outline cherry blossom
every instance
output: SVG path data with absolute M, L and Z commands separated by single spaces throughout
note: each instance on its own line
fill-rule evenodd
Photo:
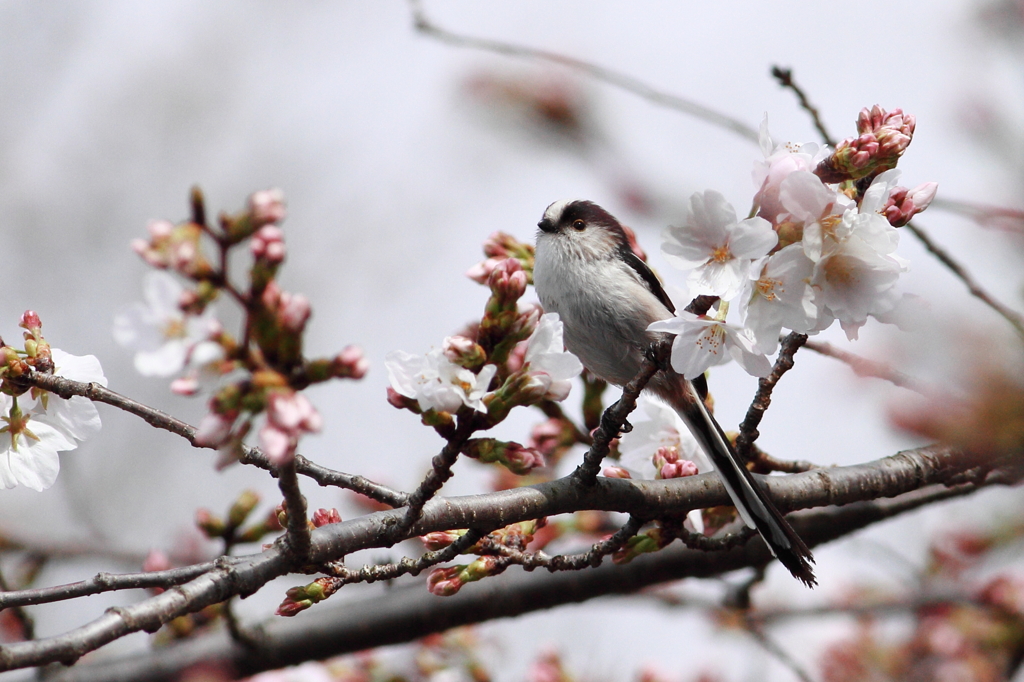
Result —
M 53 426 L 37 419 L 33 414 L 22 411 L 16 398 L 4 394 L 0 394 L 0 451 L 0 488 L 11 488 L 22 485 L 37 491 L 45 490 L 54 484 L 59 471 L 59 461 L 58 452 L 72 450 L 78 447 L 76 443 Z
M 694 294 L 710 294 L 728 300 L 736 296 L 746 280 L 751 260 L 766 256 L 778 241 L 778 237 L 767 220 L 758 217 L 737 221 L 736 212 L 720 193 L 709 190 L 703 193 L 696 193 L 690 198 L 690 214 L 683 226 L 667 228 L 662 248 L 669 261 L 684 269 L 695 267 L 688 278 Z
M 34 390 L 16 398 L 6 394 L 0 395 L 0 488 L 10 488 L 21 485 L 40 491 L 49 488 L 55 481 L 59 471 L 58 452 L 74 450 L 82 441 L 98 432 L 101 426 L 99 415 L 95 405 L 86 398 L 78 396 L 66 399 L 47 392 Z M 53 347 L 51 351 L 55 367 L 55 374 L 75 381 L 92 382 L 105 386 L 107 381 L 95 356 L 75 356 Z
M 421 409 L 455 412 L 463 405 L 485 413 L 487 409 L 482 400 L 498 368 L 492 364 L 486 365 L 476 374 L 451 362 L 444 354 L 443 349 L 435 349 L 423 356 L 412 355 L 401 351 L 393 351 L 386 356 L 385 363 L 392 388 L 400 395 L 417 400 Z
M 780 333 L 783 327 L 794 331 L 807 332 L 815 327 L 819 316 L 814 300 L 815 296 L 810 280 L 815 265 L 806 257 L 801 244 L 792 244 L 760 262 L 752 271 L 748 287 L 749 295 L 741 297 L 740 302 L 745 309 L 745 326 L 750 329 L 757 341 L 758 350 L 764 353 L 774 353 L 778 345 Z
M 768 131 L 766 116 L 760 127 L 759 141 L 765 160 L 756 162 L 752 176 L 757 192 L 753 198 L 758 210 L 757 215 L 775 224 L 780 213 L 784 212 L 780 197 L 781 183 L 794 171 L 813 171 L 821 161 L 830 154 L 830 149 L 813 143 L 800 144 L 788 143 L 775 145 Z
M 747 329 L 728 324 L 724 321 L 694 314 L 684 311 L 678 311 L 676 317 L 651 323 L 648 330 L 675 334 L 671 355 L 671 365 L 676 372 L 691 380 L 699 376 L 712 366 L 723 364 L 734 358 L 749 374 L 760 377 L 767 376 L 771 370 L 771 364 L 757 348 L 753 334 Z
M 547 313 L 542 316 L 536 329 L 529 339 L 525 359 L 526 370 L 532 378 L 527 390 L 543 391 L 544 397 L 551 400 L 560 401 L 567 397 L 571 389 L 571 380 L 582 372 L 584 366 L 576 356 L 565 350 L 563 339 L 563 325 L 557 313 Z
M 290 461 L 293 457 L 300 437 L 305 434 L 319 432 L 322 427 L 322 418 L 310 401 L 301 392 L 291 391 L 275 391 L 267 398 L 266 421 L 259 434 L 260 447 L 273 463 L 280 464 Z
M 120 345 L 136 350 L 134 361 L 137 371 L 146 376 L 171 376 L 182 370 L 186 365 L 190 353 L 196 345 L 219 334 L 222 328 L 209 307 L 199 316 L 184 313 L 179 304 L 186 289 L 172 276 L 162 270 L 147 273 L 143 293 L 145 303 L 137 303 L 115 318 L 114 337 Z
M 647 419 L 632 421 L 633 430 L 622 434 L 619 440 L 620 464 L 629 475 L 624 477 L 644 479 L 675 478 L 685 472 L 688 476 L 701 471 L 712 471 L 711 466 L 684 422 L 669 405 L 643 394 L 638 403 Z M 703 532 L 703 521 L 699 510 L 693 510 L 687 516 L 698 531 Z M 660 455 L 662 461 L 656 462 Z

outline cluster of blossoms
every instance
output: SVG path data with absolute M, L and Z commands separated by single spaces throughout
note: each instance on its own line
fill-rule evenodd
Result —
M 390 382 L 388 393 L 390 404 L 421 414 L 424 422 L 441 430 L 449 428 L 456 414 L 477 415 L 481 428 L 489 428 L 504 419 L 513 407 L 534 404 L 544 400 L 561 401 L 569 395 L 572 380 L 582 372 L 583 366 L 576 357 L 564 350 L 562 324 L 555 313 L 542 315 L 536 305 L 520 306 L 519 300 L 526 290 L 530 275 L 517 257 L 507 257 L 486 265 L 488 284 L 492 291 L 480 325 L 465 334 L 447 337 L 441 346 L 423 355 L 414 355 L 401 351 L 389 352 L 385 362 Z M 471 439 L 462 449 L 463 454 L 490 463 L 500 463 L 514 473 L 524 474 L 545 463 L 538 449 L 493 439 Z
M 25 311 L 18 325 L 24 329 L 24 349 L 19 350 L 0 341 L 0 472 L 0 488 L 11 488 L 21 485 L 40 491 L 50 487 L 56 479 L 59 469 L 58 452 L 74 450 L 83 441 L 100 430 L 101 424 L 97 409 L 89 399 L 77 396 L 66 399 L 30 386 L 21 379 L 34 372 L 54 375 L 81 382 L 90 382 L 105 386 L 107 382 L 98 360 L 92 355 L 79 357 L 51 347 L 42 334 L 40 318 L 34 311 Z
M 367 370 L 367 362 L 358 348 L 350 345 L 333 358 L 308 360 L 302 354 L 303 333 L 312 311 L 309 299 L 280 289 L 276 277 L 287 253 L 280 223 L 286 216 L 283 196 L 279 190 L 264 190 L 250 195 L 246 209 L 235 215 L 222 214 L 216 226 L 208 224 L 202 198 L 197 189 L 192 196 L 192 219 L 177 225 L 162 220 L 149 223 L 150 239 L 133 241 L 133 249 L 157 270 L 147 275 L 143 302 L 132 307 L 115 319 L 114 336 L 119 343 L 135 350 L 135 367 L 144 375 L 168 377 L 177 375 L 170 387 L 177 393 L 190 396 L 205 390 L 214 391 L 208 412 L 195 435 L 197 444 L 221 449 L 221 466 L 236 460 L 257 416 L 264 415 L 259 432 L 260 446 L 271 461 L 279 465 L 293 459 L 301 436 L 321 430 L 322 420 L 318 412 L 301 392 L 306 386 L 334 378 L 361 378 Z M 225 294 L 245 311 L 241 339 L 227 333 L 216 317 L 213 302 Z M 230 251 L 247 241 L 252 262 L 246 287 L 235 286 L 227 272 Z M 209 258 L 203 248 L 211 242 L 218 252 Z
M 908 263 L 895 253 L 899 238 L 897 229 L 930 204 L 937 186 L 930 182 L 911 190 L 896 186 L 901 171 L 894 168 L 913 137 L 915 119 L 897 109 L 889 113 L 877 107 L 863 110 L 858 121 L 858 137 L 843 141 L 833 150 L 813 144 L 775 146 L 763 123 L 760 142 L 765 158 L 754 170 L 754 205 L 749 218 L 740 221 L 722 195 L 712 191 L 693 194 L 686 223 L 666 230 L 663 250 L 671 263 L 689 271 L 690 294 L 716 296 L 720 301 L 713 317 L 680 311 L 675 318 L 652 324 L 650 329 L 676 334 L 672 356 L 673 368 L 690 379 L 714 366 L 735 358 L 751 375 L 766 376 L 771 366 L 765 356 L 776 350 L 782 328 L 802 333 L 820 332 L 837 320 L 852 340 L 870 316 L 887 322 L 895 319 L 903 298 L 896 285 Z M 741 321 L 738 325 L 726 321 L 731 305 Z

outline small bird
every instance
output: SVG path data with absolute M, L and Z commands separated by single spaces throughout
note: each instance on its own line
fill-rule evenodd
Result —
M 549 205 L 538 225 L 534 271 L 534 286 L 546 312 L 557 312 L 563 324 L 565 345 L 594 374 L 615 385 L 623 386 L 638 374 L 645 351 L 665 334 L 646 330 L 651 323 L 673 317 L 675 308 L 654 272 L 632 251 L 623 227 L 612 215 L 591 201 L 560 201 Z M 646 388 L 674 407 L 708 455 L 745 523 L 758 531 L 774 555 L 797 578 L 812 588 L 816 582 L 811 566 L 813 555 L 735 452 L 719 424 L 708 411 L 692 382 L 668 368 L 655 374 Z

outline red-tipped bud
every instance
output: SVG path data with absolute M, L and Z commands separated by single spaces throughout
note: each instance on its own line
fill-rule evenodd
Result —
M 325 509 L 321 508 L 312 514 L 312 522 L 314 526 L 318 528 L 327 525 L 341 522 L 342 520 L 340 514 L 337 509 L 333 508 L 329 509 Z
M 365 357 L 361 348 L 354 345 L 348 345 L 333 359 L 331 367 L 333 376 L 340 378 L 363 379 L 369 368 L 369 362 Z
M 631 479 L 631 475 L 629 471 L 621 467 L 613 466 L 603 468 L 603 475 L 608 478 L 627 479 Z
M 249 208 L 254 223 L 261 226 L 266 224 L 282 222 L 286 216 L 284 193 L 279 189 L 274 188 L 255 192 L 249 198 Z
M 41 321 L 37 313 L 31 310 L 27 310 L 23 314 L 19 323 L 19 326 L 34 333 L 40 329 L 42 325 Z
M 446 337 L 441 348 L 446 358 L 453 363 L 462 367 L 473 369 L 479 368 L 487 359 L 485 350 L 472 339 L 458 335 Z

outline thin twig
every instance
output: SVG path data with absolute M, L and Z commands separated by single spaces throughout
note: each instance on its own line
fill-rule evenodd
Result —
M 922 382 L 883 363 L 865 358 L 841 349 L 827 342 L 813 340 L 809 340 L 804 344 L 807 349 L 838 360 L 850 366 L 857 376 L 883 379 L 897 386 L 923 394 L 928 394 L 927 386 Z
M 306 501 L 301 492 L 297 476 L 294 459 L 278 467 L 278 481 L 279 487 L 284 497 L 284 507 L 287 513 L 287 527 L 285 535 L 288 551 L 296 561 L 303 561 L 308 557 L 310 548 L 310 531 L 307 516 L 307 508 Z
M 929 252 L 934 256 L 965 284 L 972 295 L 982 301 L 1009 322 L 1020 336 L 1024 337 L 1024 316 L 997 300 L 979 285 L 972 275 L 945 250 L 936 243 L 920 228 L 911 221 L 904 227 L 917 237 Z
M 765 633 L 764 630 L 755 623 L 748 622 L 746 629 L 751 635 L 766 651 L 774 656 L 784 665 L 790 669 L 801 682 L 813 682 L 813 679 L 803 667 L 794 659 L 776 642 Z
M 188 582 L 216 567 L 213 561 L 163 571 L 123 574 L 99 573 L 90 579 L 59 586 L 0 592 L 0 610 L 12 607 L 49 603 L 107 592 L 128 589 L 167 588 Z
M 786 473 L 800 473 L 820 468 L 820 466 L 812 462 L 804 460 L 783 460 L 774 457 L 760 449 L 756 444 L 751 446 L 751 461 L 761 466 L 754 471 L 762 472 L 766 472 L 776 471 Z
M 782 342 L 779 354 L 771 373 L 766 377 L 759 380 L 755 396 L 740 426 L 735 445 L 737 454 L 742 462 L 749 461 L 751 447 L 759 435 L 757 428 L 771 401 L 771 394 L 782 375 L 792 368 L 796 351 L 807 341 L 807 335 L 793 332 Z
M 636 535 L 643 524 L 643 520 L 632 515 L 627 523 L 614 534 L 592 546 L 589 551 L 573 554 L 549 556 L 541 552 L 527 552 L 499 545 L 494 546 L 495 551 L 512 560 L 513 563 L 520 565 L 528 572 L 538 568 L 544 568 L 551 572 L 580 570 L 588 568 L 595 568 L 601 565 L 605 557 L 617 551 L 631 538 Z
M 475 419 L 471 417 L 461 417 L 455 431 L 439 454 L 434 457 L 431 463 L 431 469 L 416 490 L 409 496 L 403 521 L 393 530 L 396 537 L 404 536 L 420 517 L 424 506 L 441 488 L 446 481 L 453 475 L 451 470 L 465 444 L 476 429 Z
M 654 375 L 660 370 L 661 358 L 665 355 L 672 340 L 666 339 L 663 343 L 651 348 L 644 356 L 637 374 L 623 389 L 621 398 L 606 409 L 602 415 L 599 426 L 593 436 L 593 443 L 584 456 L 584 460 L 574 472 L 572 477 L 586 485 L 592 485 L 600 471 L 602 461 L 609 453 L 611 441 L 619 436 L 622 431 L 628 416 L 635 408 L 640 394 Z
M 152 426 L 181 436 L 195 448 L 211 448 L 211 446 L 195 443 L 196 428 L 186 422 L 94 383 L 83 383 L 53 375 L 34 372 L 17 379 L 28 384 L 54 393 L 63 398 L 82 396 L 96 402 L 107 404 L 139 417 Z M 373 482 L 361 476 L 355 476 L 331 470 L 312 463 L 303 457 L 297 456 L 295 461 L 297 473 L 310 477 L 323 486 L 329 485 L 348 489 L 394 507 L 405 506 L 407 494 Z M 245 448 L 240 461 L 267 470 L 274 476 L 278 475 L 277 467 L 257 448 Z
M 689 548 L 708 552 L 725 551 L 744 544 L 751 538 L 758 534 L 756 530 L 744 526 L 741 530 L 718 537 L 709 537 L 702 534 L 689 531 L 681 527 L 674 529 L 673 534 L 677 537 Z
M 732 117 L 690 100 L 658 90 L 634 77 L 595 64 L 556 53 L 515 44 L 453 33 L 434 24 L 427 18 L 419 0 L 409 0 L 415 28 L 420 32 L 453 46 L 482 50 L 513 57 L 541 60 L 570 68 L 639 96 L 655 104 L 679 111 L 734 133 L 749 141 L 757 143 L 758 133 L 756 129 Z
M 800 106 L 811 116 L 812 122 L 825 144 L 835 147 L 836 142 L 828 132 L 822 120 L 816 107 L 811 104 L 804 91 L 795 82 L 792 77 L 792 69 L 784 69 L 778 66 L 773 66 L 771 72 L 772 76 L 778 80 L 781 86 L 791 89 L 798 98 Z
M 371 583 L 384 580 L 392 580 L 407 574 L 414 576 L 435 565 L 452 560 L 483 538 L 486 532 L 476 529 L 471 529 L 450 545 L 439 550 L 427 552 L 415 560 L 407 557 L 396 563 L 368 565 L 354 572 L 344 568 L 332 571 L 334 578 L 338 581 L 335 590 L 345 584 L 358 583 Z

